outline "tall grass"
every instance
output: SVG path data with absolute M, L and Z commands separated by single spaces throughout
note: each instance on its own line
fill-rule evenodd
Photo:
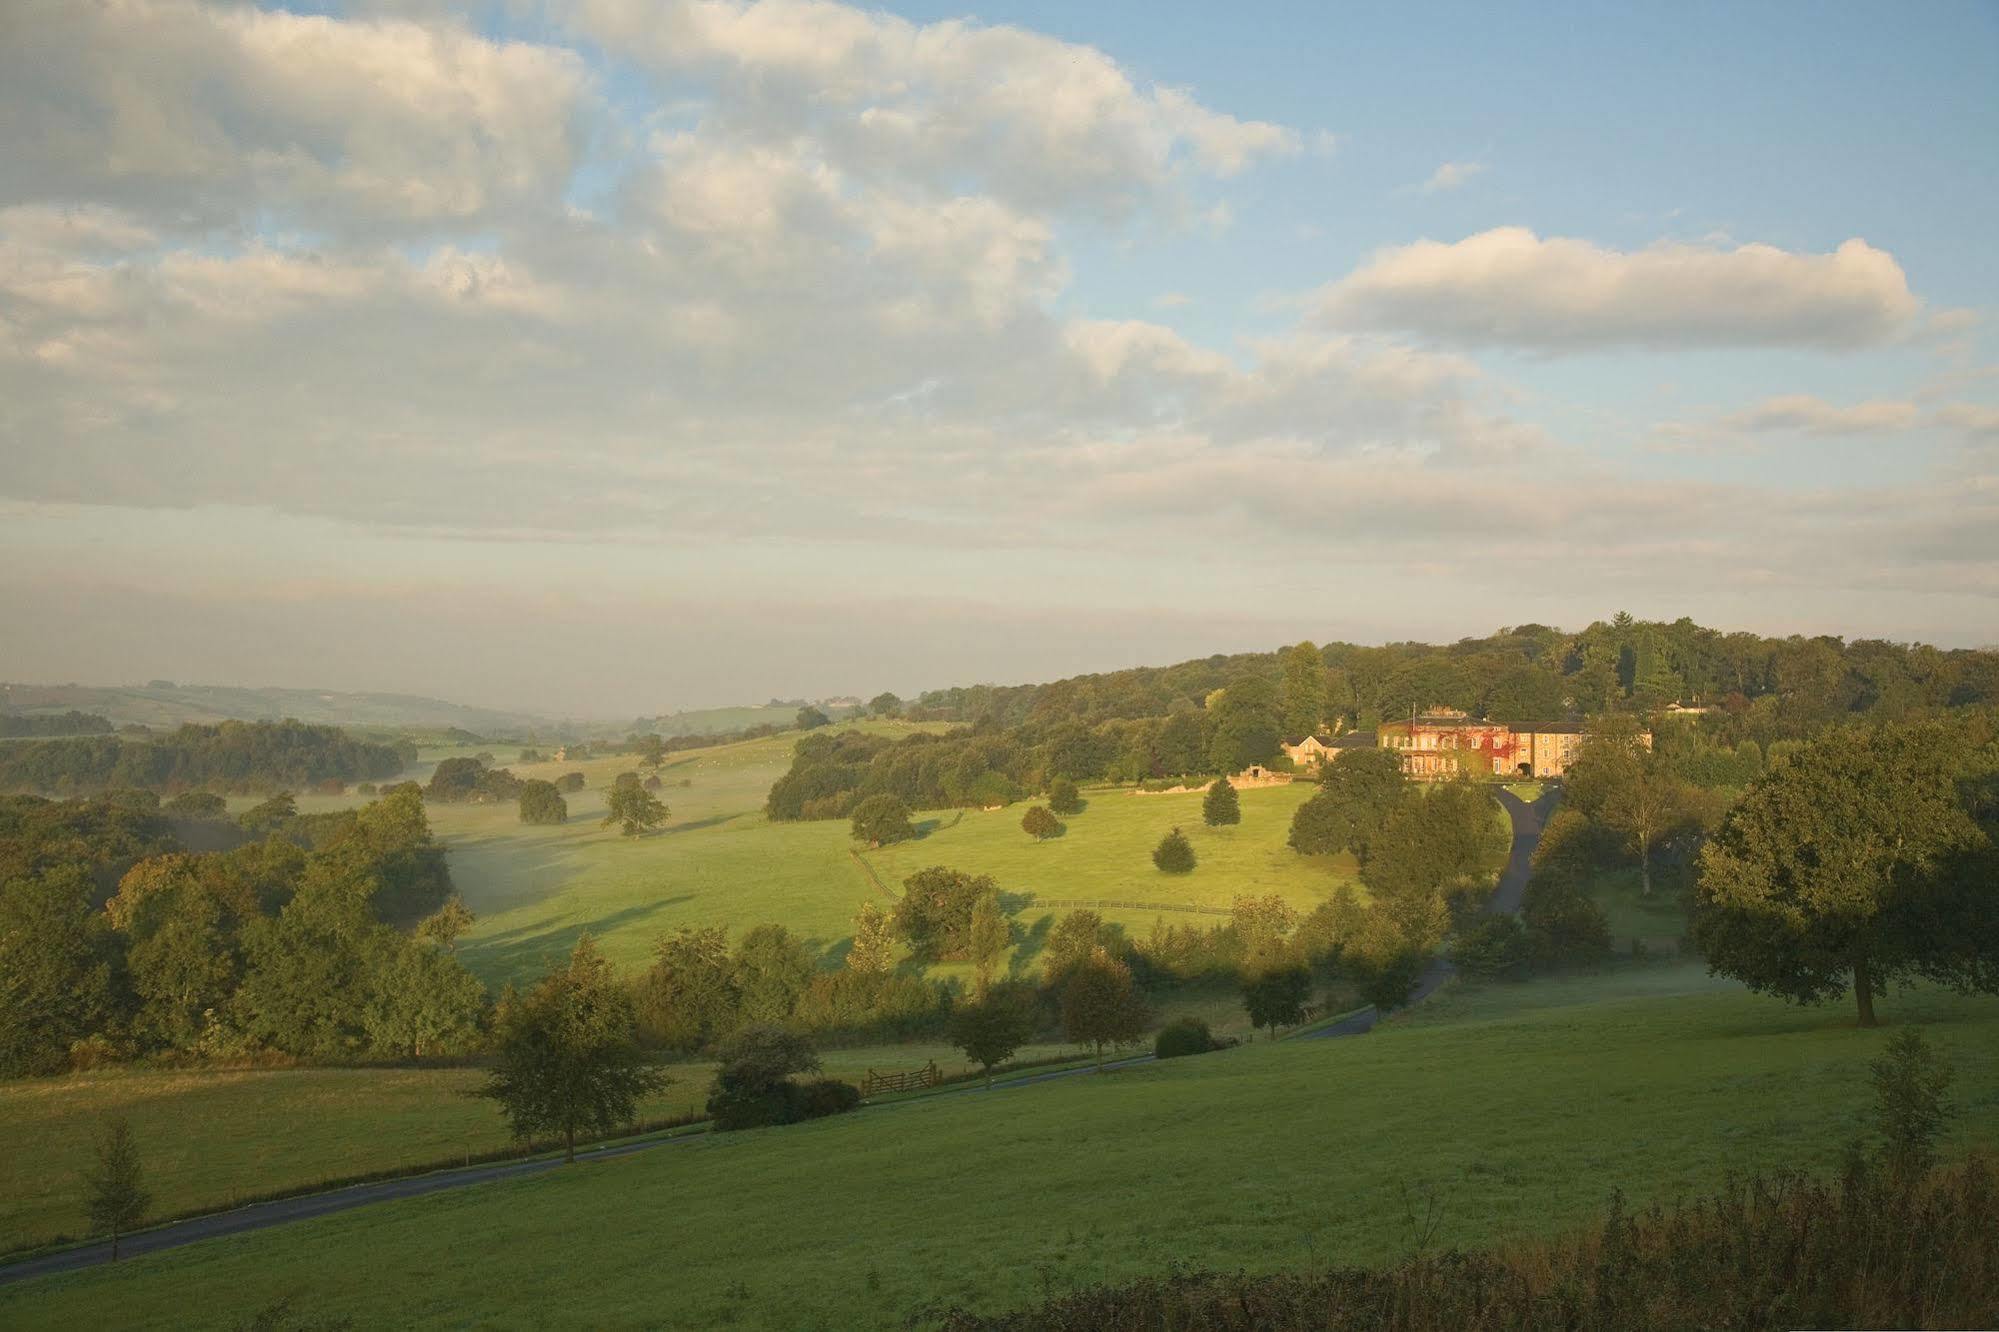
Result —
M 1256 1276 L 1181 1272 L 1064 1295 L 1027 1310 L 993 1317 L 954 1310 L 942 1322 L 952 1332 L 980 1329 L 1215 1329 L 1302 1330 L 1535 1329 L 1624 1332 L 1811 1327 L 1988 1327 L 1999 1325 L 1999 1186 L 1991 1160 L 1978 1157 L 1904 1183 L 1856 1159 L 1833 1181 L 1792 1174 L 1752 1178 L 1699 1200 L 1629 1212 L 1615 1194 L 1601 1224 L 1559 1240 L 1466 1252 L 1418 1253 L 1392 1266 Z

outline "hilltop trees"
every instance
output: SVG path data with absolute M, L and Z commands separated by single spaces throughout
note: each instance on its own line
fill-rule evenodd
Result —
M 653 1067 L 634 1040 L 634 1012 L 629 995 L 587 934 L 579 940 L 567 965 L 543 978 L 526 994 L 503 1006 L 496 1028 L 496 1064 L 481 1094 L 498 1102 L 516 1138 L 524 1140 L 544 1131 L 562 1135 L 566 1160 L 573 1162 L 578 1131 L 606 1132 L 635 1118 L 638 1100 L 666 1084 L 665 1075 Z
M 1237 825 L 1241 820 L 1239 796 L 1236 790 L 1224 776 L 1211 784 L 1203 801 L 1203 820 L 1210 827 Z
M 123 1117 L 110 1119 L 96 1145 L 94 1166 L 83 1174 L 86 1188 L 86 1211 L 93 1233 L 108 1233 L 111 1241 L 111 1258 L 117 1261 L 121 1236 L 141 1225 L 151 1205 L 150 1193 L 143 1187 L 143 1172 L 129 1124 Z
M 1211 710 L 1211 731 L 1207 756 L 1211 771 L 1227 773 L 1270 761 L 1278 753 L 1280 738 L 1277 693 L 1268 680 L 1258 676 L 1245 676 L 1231 683 Z
M 1157 869 L 1164 873 L 1177 874 L 1189 873 L 1196 867 L 1196 856 L 1191 844 L 1177 826 L 1159 843 L 1152 854 L 1152 859 Z
M 1282 676 L 1281 701 L 1281 727 L 1286 734 L 1299 737 L 1316 733 L 1324 721 L 1328 706 L 1325 663 L 1318 648 L 1308 640 L 1283 650 L 1279 657 Z
M 887 719 L 899 717 L 903 709 L 902 700 L 892 692 L 884 691 L 869 701 L 868 710 L 872 717 Z
M 916 835 L 908 805 L 896 796 L 885 794 L 867 797 L 854 807 L 851 825 L 852 836 L 873 848 L 913 839 Z
M 1960 786 L 1975 767 L 1989 771 L 1994 756 L 1974 757 L 1957 731 L 1933 722 L 1884 726 L 1818 740 L 1756 783 L 1726 818 L 1699 858 L 1692 936 L 1715 971 L 1740 979 L 1752 989 L 1804 1003 L 1824 1002 L 1852 987 L 1861 1026 L 1875 1026 L 1874 992 L 1897 978 L 1916 975 L 1965 988 L 1999 991 L 1999 898 L 1991 887 L 1993 839 L 1972 817 Z
M 669 816 L 668 807 L 643 787 L 636 773 L 623 773 L 618 776 L 607 798 L 607 810 L 601 826 L 620 825 L 623 836 L 636 837 L 655 828 Z
M 561 825 L 567 820 L 567 804 L 554 783 L 543 780 L 527 780 L 522 784 L 519 796 L 518 814 L 520 823 L 534 825 Z
M 818 707 L 808 705 L 799 708 L 794 721 L 795 728 L 802 731 L 809 731 L 830 725 L 832 719 Z

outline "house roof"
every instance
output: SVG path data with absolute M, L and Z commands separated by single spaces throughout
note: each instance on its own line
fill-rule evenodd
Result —
M 1337 749 L 1348 749 L 1378 746 L 1378 736 L 1374 731 L 1358 730 L 1338 737 L 1330 742 L 1330 747 Z

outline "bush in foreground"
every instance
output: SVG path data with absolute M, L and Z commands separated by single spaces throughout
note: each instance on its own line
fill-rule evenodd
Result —
M 1547 1242 L 1476 1251 L 1417 1255 L 1391 1267 L 1273 1275 L 1180 1273 L 1076 1292 L 1000 1317 L 953 1311 L 942 1322 L 947 1329 L 1271 1329 L 1563 1329 L 1569 1332 L 1675 1332 L 1688 1328 L 1887 1327 L 1999 1326 L 1999 1174 L 1985 1158 L 1974 1160 L 1906 1183 L 1856 1162 L 1837 1183 L 1790 1175 L 1748 1181 L 1705 1199 L 1630 1213 L 1613 1194 L 1605 1221 L 1586 1232 Z

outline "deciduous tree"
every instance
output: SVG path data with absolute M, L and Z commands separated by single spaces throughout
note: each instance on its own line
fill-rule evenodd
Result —
M 1991 863 L 1992 839 L 1967 812 L 1960 785 L 1973 761 L 1953 728 L 1920 722 L 1839 733 L 1815 742 L 1752 786 L 1701 852 L 1696 883 L 1693 937 L 1714 971 L 1740 979 L 1752 989 L 1804 1003 L 1823 1002 L 1853 988 L 1861 1026 L 1875 1025 L 1874 993 L 1896 978 L 1917 975 L 1966 988 L 1999 990 L 1993 951 L 1999 944 L 1999 898 L 1984 875 L 1961 872 L 1967 866 Z
M 983 1068 L 987 1088 L 991 1086 L 992 1068 L 1007 1061 L 1034 1036 L 1039 1020 L 1037 999 L 1031 987 L 1015 980 L 992 984 L 977 1001 L 956 1007 L 952 1015 L 952 1041 L 969 1059 Z
M 1030 807 L 1023 817 L 1021 826 L 1026 833 L 1039 842 L 1059 836 L 1064 830 L 1064 826 L 1047 807 L 1037 805 Z
M 895 795 L 879 794 L 864 799 L 854 808 L 851 824 L 852 837 L 873 847 L 878 847 L 913 839 L 916 835 L 909 806 Z
M 568 962 L 503 1009 L 496 1030 L 496 1064 L 480 1094 L 498 1102 L 517 1140 L 546 1132 L 563 1136 L 566 1160 L 573 1162 L 577 1133 L 593 1129 L 603 1133 L 634 1119 L 639 1099 L 665 1085 L 667 1077 L 653 1065 L 635 1041 L 633 1002 L 587 934 L 579 940 Z
M 607 798 L 607 811 L 601 826 L 619 825 L 624 836 L 636 837 L 658 826 L 669 816 L 668 807 L 644 788 L 636 773 L 625 773 L 618 776 Z
M 518 807 L 519 821 L 524 824 L 545 826 L 565 824 L 568 811 L 566 802 L 553 782 L 531 779 L 522 783 L 519 794 Z
M 1068 974 L 1062 990 L 1062 1012 L 1064 1028 L 1070 1042 L 1094 1047 L 1097 1067 L 1101 1071 L 1105 1046 L 1128 1043 L 1138 1039 L 1144 1029 L 1145 1009 L 1135 990 L 1129 965 L 1099 946 Z
M 1057 815 L 1072 815 L 1082 812 L 1084 805 L 1077 783 L 1068 777 L 1058 777 L 1050 782 L 1048 790 L 1048 808 Z

